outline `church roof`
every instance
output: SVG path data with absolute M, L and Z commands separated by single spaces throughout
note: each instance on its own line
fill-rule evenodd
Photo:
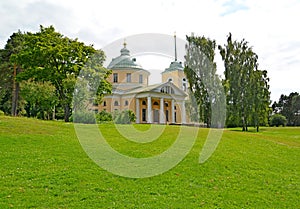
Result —
M 120 49 L 121 55 L 117 57 L 112 59 L 112 60 L 108 66 L 107 68 L 110 69 L 129 69 L 144 70 L 140 64 L 136 62 L 136 58 L 132 58 L 130 55 L 130 51 L 126 48 L 126 43 L 124 43 L 124 48 Z
M 188 95 L 186 93 L 171 82 L 168 81 L 168 82 L 156 84 L 150 85 L 145 87 L 141 87 L 135 88 L 126 92 L 126 94 L 136 94 L 146 92 L 160 92 L 161 94 L 161 89 L 165 86 L 169 86 L 173 88 L 175 90 L 174 93 L 178 95 L 184 96 L 184 97 Z
M 184 69 L 182 65 L 182 62 L 174 61 L 172 61 L 168 69 L 167 67 L 163 73 L 166 72 L 177 70 L 179 70 L 183 71 Z

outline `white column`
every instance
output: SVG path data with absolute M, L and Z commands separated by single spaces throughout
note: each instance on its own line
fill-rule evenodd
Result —
M 174 107 L 175 103 L 174 105 L 174 101 L 172 98 L 171 103 L 171 122 L 174 123 L 175 123 L 175 112 Z
M 160 110 L 159 115 L 160 121 L 158 121 L 162 124 L 165 123 L 165 119 L 164 106 L 164 99 L 162 98 L 160 98 Z
M 139 100 L 140 99 L 136 98 L 136 123 L 140 123 L 140 105 Z
M 186 114 L 185 105 L 185 101 L 182 101 L 181 110 L 181 121 L 182 119 L 181 123 L 184 124 L 186 123 Z
M 149 123 L 152 123 L 152 107 L 151 98 L 149 95 L 147 98 L 147 120 L 148 118 L 147 122 Z

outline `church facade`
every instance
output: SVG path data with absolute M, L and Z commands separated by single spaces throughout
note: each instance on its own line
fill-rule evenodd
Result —
M 184 124 L 188 122 L 187 120 L 185 103 L 188 97 L 187 90 L 188 84 L 187 79 L 184 73 L 182 63 L 178 61 L 175 52 L 175 60 L 162 72 L 161 83 L 149 85 L 149 79 L 150 73 L 137 63 L 136 58 L 132 57 L 124 42 L 124 47 L 120 50 L 121 55 L 113 59 L 107 67 L 113 72 L 108 79 L 112 86 L 112 94 L 106 95 L 104 97 L 101 104 L 98 104 L 98 111 L 102 111 L 104 110 L 111 113 L 115 111 L 131 110 L 135 113 L 136 119 L 136 123 L 149 123 L 166 124 L 173 123 Z

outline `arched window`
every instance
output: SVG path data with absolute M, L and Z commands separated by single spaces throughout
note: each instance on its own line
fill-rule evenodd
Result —
M 144 99 L 142 102 L 142 105 L 146 105 L 146 101 Z
M 168 78 L 168 82 L 172 82 L 174 80 L 172 78 Z
M 156 101 L 152 104 L 155 106 L 159 105 L 157 101 Z
M 174 94 L 174 89 L 170 86 L 166 86 L 162 87 L 160 91 L 163 93 L 172 94 Z
M 119 105 L 118 101 L 115 101 L 114 104 L 114 106 L 119 106 Z
M 106 101 L 103 101 L 103 106 L 106 106 Z
M 183 78 L 182 81 L 182 87 L 183 91 L 186 91 L 187 89 L 187 83 L 186 78 Z
M 128 102 L 129 101 L 125 100 L 125 106 L 128 106 Z

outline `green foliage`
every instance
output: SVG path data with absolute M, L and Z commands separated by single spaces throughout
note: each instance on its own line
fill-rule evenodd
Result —
M 101 103 L 102 98 L 106 94 L 110 94 L 112 89 L 112 85 L 106 80 L 111 73 L 111 71 L 107 69 L 102 66 L 105 56 L 103 51 L 97 50 L 93 55 L 87 62 L 81 71 L 77 78 L 75 89 L 73 95 L 73 111 L 83 110 L 88 109 L 91 103 Z
M 117 124 L 129 124 L 136 121 L 136 117 L 133 111 L 129 110 L 124 110 L 120 112 L 121 111 L 115 111 L 112 113 L 106 112 L 108 111 L 102 110 L 104 111 L 100 111 L 97 115 L 96 113 L 96 119 L 98 123 L 108 123 L 113 122 Z
M 13 115 L 17 115 L 23 111 L 23 107 L 22 104 L 24 103 L 19 96 L 19 84 L 15 81 L 15 77 L 18 73 L 22 71 L 20 66 L 13 62 L 11 58 L 17 54 L 22 50 L 24 46 L 24 42 L 26 35 L 19 31 L 12 34 L 5 45 L 4 49 L 0 49 L 0 73 L 1 77 L 0 88 L 0 109 L 4 111 L 7 115 L 11 114 Z
M 249 125 L 255 126 L 259 131 L 259 126 L 266 123 L 269 113 L 270 96 L 269 87 L 269 79 L 267 76 L 267 71 L 262 71 L 258 70 L 258 56 L 254 53 L 252 49 L 245 40 L 239 41 L 233 41 L 230 33 L 227 40 L 227 44 L 223 47 L 219 45 L 218 47 L 224 63 L 225 69 L 225 79 L 223 83 L 226 94 L 227 108 L 227 120 L 226 124 L 229 126 L 242 126 L 243 130 L 247 130 Z
M 0 116 L 4 116 L 5 114 L 1 109 L 0 112 Z
M 286 117 L 288 126 L 300 126 L 300 96 L 298 92 L 293 92 L 288 95 L 281 95 L 278 102 L 275 101 L 272 105 L 273 111 L 275 113 L 279 113 Z
M 239 130 L 225 130 L 219 145 L 210 159 L 203 164 L 198 164 L 199 154 L 210 129 L 201 129 L 194 146 L 188 156 L 175 167 L 167 172 L 154 177 L 141 179 L 134 179 L 117 176 L 101 168 L 90 159 L 79 144 L 73 124 L 64 123 L 55 121 L 42 121 L 34 119 L 20 118 L 0 117 L 0 150 L 1 156 L 0 177 L 0 208 L 145 208 L 299 208 L 300 156 L 300 128 L 296 127 L 262 128 L 259 133 L 245 133 L 241 134 Z M 140 157 L 154 156 L 167 150 L 174 141 L 182 127 L 176 126 L 166 126 L 159 138 L 150 143 L 139 144 L 128 140 L 112 124 L 100 124 L 99 129 L 107 141 L 114 149 L 127 156 Z M 136 129 L 147 132 L 150 125 L 133 124 Z M 88 133 L 91 126 L 85 125 Z
M 55 87 L 49 82 L 45 81 L 46 82 L 37 82 L 30 80 L 26 81 L 22 81 L 20 86 L 21 88 L 21 92 L 20 92 L 23 99 L 25 99 L 26 103 L 26 109 L 28 118 L 29 117 L 37 117 L 43 119 L 49 119 L 51 118 L 54 110 L 55 105 L 57 105 L 58 101 L 58 100 Z
M 28 33 L 25 38 L 26 47 L 13 57 L 13 61 L 21 65 L 24 70 L 17 76 L 18 81 L 31 79 L 42 82 L 47 81 L 51 82 L 55 86 L 59 100 L 60 105 L 64 108 L 65 121 L 68 121 L 71 113 L 71 105 L 76 81 L 80 72 L 88 61 L 93 56 L 96 51 L 92 46 L 86 46 L 84 43 L 80 42 L 76 39 L 70 39 L 55 31 L 54 26 L 46 27 L 41 26 L 39 32 L 35 33 Z M 102 65 L 104 58 L 104 53 L 98 53 L 98 58 L 101 58 L 99 65 Z M 100 88 L 98 92 L 101 92 Z
M 136 117 L 133 111 L 129 110 L 122 110 L 124 111 L 119 112 L 121 111 L 114 111 L 112 115 L 114 123 L 119 124 L 129 124 L 133 122 L 135 122 L 136 118 Z
M 96 122 L 95 113 L 91 111 L 77 111 L 70 117 L 70 121 L 76 123 L 91 124 L 95 124 Z
M 286 117 L 280 114 L 275 114 L 271 116 L 270 121 L 270 126 L 277 126 L 275 127 L 281 126 L 285 126 L 287 124 L 287 120 Z
M 96 116 L 98 122 L 101 123 L 109 122 L 113 121 L 112 114 L 104 110 L 103 110 L 99 112 Z
M 195 118 L 195 113 L 199 113 L 198 119 L 201 120 L 196 122 L 202 122 L 206 123 L 208 127 L 218 127 L 219 124 L 223 124 L 226 108 L 221 105 L 225 104 L 225 100 L 222 86 L 219 78 L 216 73 L 216 64 L 214 60 L 216 44 L 215 40 L 210 40 L 209 38 L 201 37 L 196 37 L 192 36 L 187 38 L 188 44 L 186 48 L 186 54 L 185 59 L 186 59 L 184 71 L 188 79 L 191 95 L 195 98 L 190 98 L 191 105 L 195 99 L 197 104 L 187 108 L 197 108 L 189 110 L 192 112 L 191 118 Z M 216 117 L 215 113 L 219 113 Z
M 105 94 L 110 94 L 112 89 L 112 86 L 110 82 L 108 82 L 107 78 L 108 78 L 112 71 L 107 69 L 103 67 L 103 63 L 105 59 L 105 55 L 103 51 L 99 50 L 96 50 L 94 54 L 89 58 L 84 67 L 81 71 L 80 74 L 80 78 L 86 80 L 90 91 L 96 102 L 101 103 L 101 100 Z

